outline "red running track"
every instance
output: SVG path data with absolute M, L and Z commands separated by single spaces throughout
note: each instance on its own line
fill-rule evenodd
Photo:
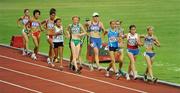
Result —
M 63 72 L 55 68 L 49 68 L 46 62 L 46 57 L 41 55 L 38 55 L 38 60 L 36 61 L 31 60 L 31 58 L 27 56 L 23 56 L 21 55 L 21 51 L 13 48 L 9 48 L 4 46 L 0 46 L 0 65 L 1 63 L 0 70 L 0 93 L 45 93 L 98 93 L 138 93 L 136 92 L 145 93 L 180 93 L 180 89 L 179 88 L 161 84 L 157 83 L 157 84 L 146 83 L 141 80 L 132 80 L 128 81 L 123 78 L 118 79 L 120 80 L 116 80 L 115 77 L 110 77 L 108 78 L 103 75 L 105 75 L 105 71 L 89 71 L 89 69 L 85 67 L 83 69 L 81 74 L 79 75 L 74 73 L 68 69 L 68 63 L 65 61 L 63 62 L 64 68 Z

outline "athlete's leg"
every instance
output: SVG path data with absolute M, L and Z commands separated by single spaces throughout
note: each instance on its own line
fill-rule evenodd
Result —
M 123 49 L 122 51 L 120 51 L 119 64 L 119 70 L 121 70 L 123 65 L 123 61 L 124 55 Z
M 129 64 L 130 68 L 128 71 L 129 74 L 131 70 L 132 71 L 135 79 L 136 75 L 136 74 L 135 70 L 136 72 L 135 63 L 134 55 L 130 53 L 128 53 L 128 57 L 130 61 L 130 66 Z
M 29 38 L 27 34 L 26 32 L 25 34 L 24 30 L 22 33 L 24 40 L 25 45 L 24 43 L 24 49 L 27 50 L 28 50 L 28 46 Z
M 35 45 L 34 49 L 34 53 L 37 54 L 39 45 L 38 40 L 38 39 L 36 36 L 32 36 L 34 45 Z
M 59 50 L 60 54 L 59 52 L 60 63 L 60 66 L 63 66 L 63 48 L 64 50 L 63 46 L 60 46 L 59 48 L 60 52 Z
M 78 44 L 76 47 L 73 41 L 71 41 L 72 54 L 73 58 L 72 61 L 75 67 L 76 72 L 78 68 L 76 60 L 77 60 L 77 55 L 76 50 L 77 52 L 77 48 Z
M 94 47 L 93 50 L 94 50 L 94 54 L 97 67 L 99 68 L 100 67 L 99 62 L 99 49 L 96 47 Z
M 110 51 L 109 53 L 111 58 L 111 62 L 113 70 L 116 74 L 117 71 L 116 71 L 115 58 L 115 52 L 114 51 Z
M 82 61 L 81 54 L 82 46 L 80 46 L 79 54 L 78 59 L 80 66 L 82 66 Z
M 53 55 L 54 57 L 53 53 L 54 55 L 53 50 L 53 43 L 51 38 L 48 38 L 47 41 L 49 44 L 49 55 L 48 55 L 50 59 L 51 63 L 53 60 Z

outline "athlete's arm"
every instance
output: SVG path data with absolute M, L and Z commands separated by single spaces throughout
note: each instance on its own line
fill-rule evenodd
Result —
M 41 23 L 39 21 L 39 27 L 41 31 L 45 31 L 44 30 L 42 27 Z
M 70 38 L 70 32 L 69 34 L 70 30 L 70 26 L 69 24 L 66 30 L 65 36 L 66 38 Z
M 104 26 L 102 22 L 100 22 L 100 24 L 103 34 L 102 35 L 102 39 L 103 39 L 105 35 L 106 35 L 108 31 L 104 28 Z
M 20 21 L 24 18 L 20 17 L 17 21 L 17 24 L 20 29 L 21 27 Z
M 140 38 L 140 36 L 138 36 L 137 41 L 137 42 L 139 46 L 143 46 L 143 44 Z
M 83 36 L 87 34 L 87 33 L 83 26 L 81 24 L 80 26 L 82 33 L 81 32 L 80 36 Z
M 44 19 L 41 23 L 41 24 L 43 27 L 43 29 L 47 29 L 46 25 L 47 23 L 47 18 L 45 21 Z
M 154 40 L 154 44 L 159 47 L 160 47 L 160 43 L 157 37 L 155 37 Z
M 30 20 L 25 24 L 25 28 L 31 33 L 31 25 L 30 25 L 32 22 L 32 20 Z

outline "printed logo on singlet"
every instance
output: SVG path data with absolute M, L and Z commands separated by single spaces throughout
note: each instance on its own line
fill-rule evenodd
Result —
M 80 33 L 80 29 L 79 25 L 73 25 L 72 24 L 71 29 L 72 34 L 75 34 Z
M 22 21 L 22 22 L 24 25 L 28 23 L 29 19 L 24 18 Z
M 113 36 L 112 35 L 109 39 L 109 42 L 117 42 L 117 37 Z
M 98 24 L 97 25 L 91 24 L 90 29 L 90 31 L 100 31 L 100 28 Z
M 37 22 L 32 22 L 32 27 L 38 27 L 39 25 L 39 23 Z
M 137 44 L 137 40 L 135 36 L 129 36 L 128 41 L 128 45 L 132 46 L 136 46 Z
M 47 28 L 49 29 L 53 29 L 54 27 L 54 22 L 49 22 L 51 21 L 47 20 Z
M 145 46 L 153 46 L 154 42 L 153 44 L 154 40 L 152 36 L 146 36 L 145 39 Z
M 63 35 L 56 35 L 58 36 L 54 36 L 53 41 L 56 42 L 63 42 L 64 40 L 63 39 Z M 55 27 L 55 32 L 61 32 L 59 33 L 63 34 L 63 28 L 61 27 L 62 28 Z
M 109 42 L 117 42 L 118 40 L 118 33 L 119 32 L 115 31 L 114 32 L 110 30 L 108 33 Z
M 116 31 L 112 31 L 112 29 L 109 29 L 108 34 L 108 42 L 109 40 L 108 45 L 111 47 L 118 47 L 118 32 Z

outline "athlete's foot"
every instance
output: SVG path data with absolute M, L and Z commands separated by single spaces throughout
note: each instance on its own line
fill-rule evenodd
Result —
M 153 78 L 152 81 L 153 83 L 157 83 L 158 78 Z
M 122 75 L 118 72 L 117 74 L 116 72 L 116 79 L 119 80 L 119 79 L 121 76 Z
M 24 52 L 22 54 L 23 56 L 27 55 L 25 50 L 21 51 Z
M 71 70 L 72 69 L 72 65 L 70 61 L 68 66 L 69 70 Z
M 118 73 L 122 76 L 125 76 L 127 74 L 123 71 L 121 70 L 120 69 Z
M 26 50 L 26 55 L 30 55 L 32 53 L 30 51 Z
M 80 68 L 79 70 L 78 68 L 75 72 L 76 74 L 80 74 L 81 72 Z
M 37 58 L 35 54 L 33 53 L 31 56 L 31 57 L 33 60 L 37 60 Z
M 58 68 L 62 71 L 64 67 L 62 66 L 61 66 Z
M 92 65 L 89 66 L 90 70 L 91 71 L 95 70 L 94 69 Z
M 50 64 L 51 64 L 50 58 L 47 58 L 47 63 Z
M 126 76 L 126 80 L 130 80 L 129 74 L 127 72 Z
M 138 78 L 139 77 L 135 74 L 133 77 L 134 80 L 137 80 Z
M 76 70 L 74 65 L 72 65 L 72 70 L 75 71 Z
M 108 77 L 110 76 L 109 71 L 107 69 L 106 72 L 105 76 Z
M 144 74 L 144 78 L 143 78 L 146 83 L 148 81 L 147 76 L 148 75 Z
M 56 66 L 52 63 L 50 63 L 51 65 L 51 67 L 55 67 Z
M 81 66 L 78 68 L 81 70 L 84 68 Z
M 57 58 L 55 58 L 54 61 L 54 63 L 58 63 L 59 62 Z
M 101 67 L 97 67 L 97 70 L 100 71 L 103 69 Z

